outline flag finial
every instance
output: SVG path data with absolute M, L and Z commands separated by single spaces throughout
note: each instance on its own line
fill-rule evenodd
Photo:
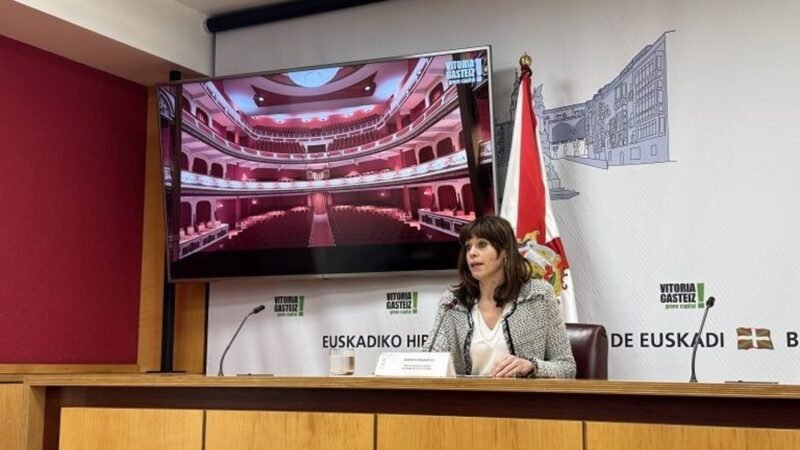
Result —
M 528 52 L 524 52 L 522 56 L 520 57 L 519 62 L 521 70 L 523 74 L 528 73 L 526 74 L 531 74 L 531 70 L 532 58 L 526 53 Z

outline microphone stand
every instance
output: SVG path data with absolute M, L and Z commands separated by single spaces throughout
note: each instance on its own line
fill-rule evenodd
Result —
M 239 333 L 245 323 L 249 317 L 262 311 L 266 308 L 262 304 L 256 307 L 245 316 L 229 342 L 222 355 L 220 361 L 219 365 L 218 376 L 224 376 L 223 369 L 224 360 L 228 352 Z
M 698 347 L 700 341 L 700 337 L 708 314 L 709 309 L 714 306 L 715 301 L 715 297 L 709 297 L 708 301 L 706 302 L 706 306 L 705 310 L 698 333 L 695 337 L 693 345 L 693 349 L 691 361 L 691 376 L 689 382 L 693 383 L 697 383 L 698 381 L 696 377 L 695 369 L 696 355 Z

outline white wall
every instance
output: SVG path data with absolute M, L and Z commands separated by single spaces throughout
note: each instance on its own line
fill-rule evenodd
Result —
M 180 3 L 170 0 L 14 0 L 75 25 L 124 44 L 203 74 L 210 74 L 212 67 L 212 50 L 213 36 L 204 30 L 205 15 Z
M 543 84 L 547 108 L 587 101 L 604 85 L 612 80 L 643 47 L 671 29 L 667 39 L 670 163 L 597 169 L 560 160 L 555 165 L 565 186 L 581 193 L 575 198 L 553 203 L 572 266 L 581 320 L 603 322 L 612 334 L 691 331 L 699 324 L 701 310 L 666 311 L 659 300 L 661 282 L 704 282 L 707 293 L 719 299 L 706 327 L 725 334 L 724 348 L 702 351 L 698 365 L 700 378 L 800 380 L 800 347 L 788 347 L 787 333 L 800 330 L 800 280 L 800 240 L 796 235 L 800 227 L 800 139 L 796 130 L 800 121 L 800 60 L 796 56 L 800 33 L 794 19 L 800 16 L 800 3 L 793 1 L 581 1 L 485 1 L 399 0 L 334 13 L 220 34 L 217 39 L 217 75 L 338 62 L 484 44 L 493 45 L 495 118 L 506 121 L 516 63 L 523 50 L 533 56 L 535 84 Z M 630 348 L 612 348 L 612 378 L 687 379 L 688 348 L 644 349 L 638 343 Z M 736 326 L 770 328 L 776 350 L 736 350 Z
M 674 83 L 694 85 L 693 93 L 705 93 L 706 98 L 732 97 L 732 89 L 748 90 L 763 85 L 776 102 L 785 94 L 778 83 L 762 83 L 773 76 L 788 81 L 800 70 L 794 58 L 789 57 L 799 36 L 793 20 L 800 11 L 800 4 L 791 0 L 779 0 L 756 3 L 744 1 L 705 0 L 701 2 L 689 0 L 659 0 L 598 2 L 575 0 L 558 1 L 464 0 L 392 0 L 342 11 L 217 34 L 215 72 L 220 75 L 332 63 L 486 44 L 492 45 L 496 79 L 493 87 L 501 120 L 507 120 L 508 101 L 519 56 L 526 51 L 534 57 L 535 82 L 550 86 L 549 101 L 562 104 L 586 100 L 642 48 L 667 30 L 678 30 L 672 43 L 686 64 L 671 75 Z M 725 84 L 705 75 L 709 70 L 725 74 Z

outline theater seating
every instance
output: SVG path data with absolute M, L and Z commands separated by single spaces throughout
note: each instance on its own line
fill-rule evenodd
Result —
M 425 234 L 417 228 L 411 226 L 400 219 L 402 214 L 399 210 L 395 210 L 367 207 L 335 207 L 329 209 L 328 213 L 329 221 L 336 245 L 374 244 L 408 242 L 417 242 L 425 240 Z
M 272 142 L 252 139 L 249 143 L 248 147 L 257 150 L 277 153 L 294 154 L 304 153 L 303 147 L 299 142 Z
M 333 141 L 330 145 L 328 151 L 332 151 L 356 147 L 377 141 L 382 138 L 388 135 L 388 130 L 384 127 L 383 129 L 367 131 L 354 136 L 338 138 Z
M 275 211 L 266 215 L 249 218 L 243 221 L 246 225 L 245 229 L 233 237 L 223 247 L 228 250 L 241 250 L 271 248 L 295 248 L 308 247 L 313 215 L 307 208 L 296 208 L 288 211 Z

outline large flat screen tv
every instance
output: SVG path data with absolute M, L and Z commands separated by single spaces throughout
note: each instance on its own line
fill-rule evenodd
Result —
M 456 265 L 459 229 L 475 217 L 495 212 L 490 48 L 480 47 L 317 67 L 275 71 L 246 75 L 172 82 L 158 87 L 169 275 L 171 280 L 232 278 L 264 276 L 326 276 L 373 273 L 453 270 Z

